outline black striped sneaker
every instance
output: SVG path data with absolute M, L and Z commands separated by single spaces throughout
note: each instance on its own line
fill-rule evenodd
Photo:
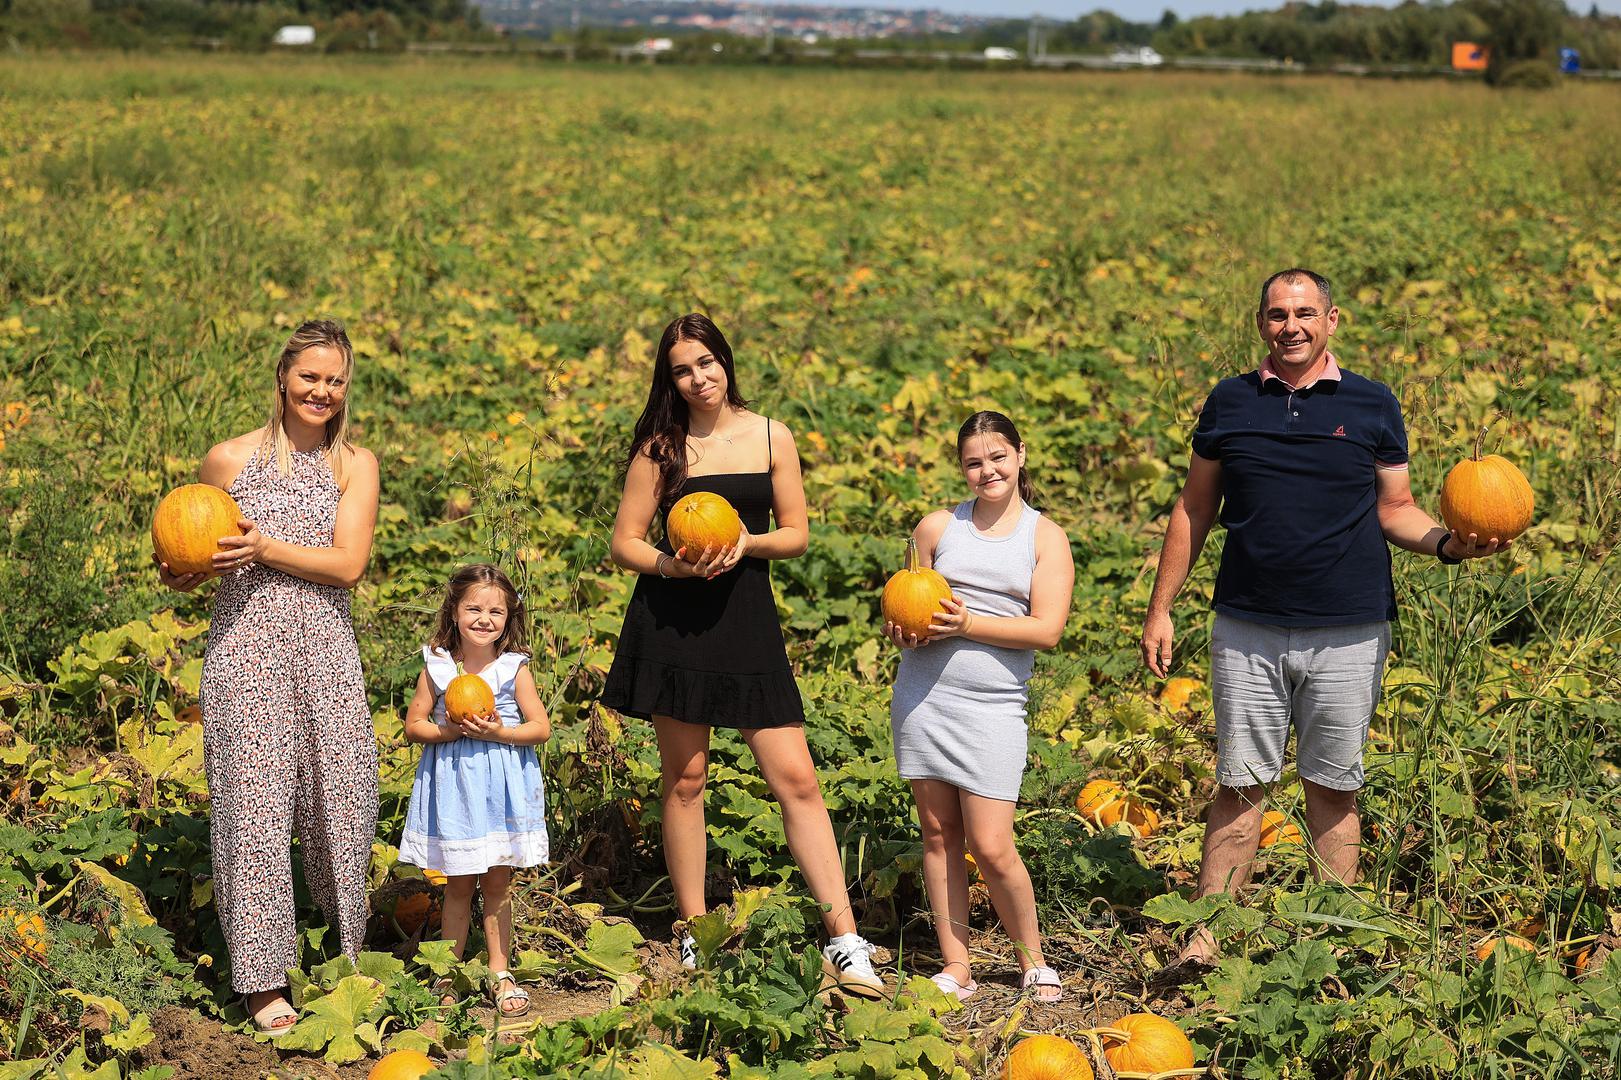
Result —
M 886 985 L 873 969 L 872 958 L 877 947 L 856 933 L 850 933 L 833 939 L 822 949 L 823 961 L 822 990 L 836 989 L 842 992 L 870 999 L 880 999 L 887 995 Z

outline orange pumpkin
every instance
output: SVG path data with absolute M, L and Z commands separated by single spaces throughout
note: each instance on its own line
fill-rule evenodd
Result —
M 1104 808 L 1109 804 L 1125 797 L 1125 792 L 1121 785 L 1111 780 L 1103 779 L 1095 779 L 1084 785 L 1076 799 L 1076 809 L 1095 824 L 1101 824 L 1099 816 Z
M 952 598 L 951 587 L 945 578 L 935 570 L 918 566 L 915 542 L 909 540 L 907 550 L 907 565 L 891 577 L 882 591 L 881 610 L 884 619 L 900 628 L 903 634 L 921 639 L 927 638 L 934 616 L 942 611 L 941 601 Z
M 1094 1072 L 1088 1058 L 1078 1046 L 1058 1036 L 1046 1034 L 1038 1034 L 1022 1039 L 1007 1057 L 1002 1072 L 1002 1080 L 1094 1080 Z
M 1134 797 L 1127 796 L 1107 803 L 1098 814 L 1099 823 L 1104 827 L 1110 827 L 1122 821 L 1129 825 L 1139 837 L 1146 838 L 1155 834 L 1159 826 L 1159 819 L 1156 811 L 1143 801 Z
M 1460 542 L 1473 532 L 1482 544 L 1495 537 L 1502 541 L 1511 540 L 1525 531 L 1533 521 L 1534 495 L 1528 480 L 1514 464 L 1500 455 L 1482 455 L 1482 445 L 1487 429 L 1483 428 L 1476 440 L 1473 457 L 1457 464 L 1450 470 L 1443 484 L 1439 507 L 1442 518 Z
M 683 497 L 669 511 L 666 521 L 666 532 L 672 548 L 678 552 L 685 548 L 685 558 L 692 561 L 699 559 L 707 546 L 713 555 L 738 543 L 742 528 L 740 518 L 729 502 L 717 493 L 699 491 Z
M 391 1052 L 376 1063 L 367 1074 L 367 1080 L 418 1080 L 438 1067 L 429 1057 L 417 1050 L 405 1049 Z
M 1202 688 L 1202 683 L 1197 679 L 1182 677 L 1170 679 L 1160 691 L 1159 700 L 1162 706 L 1172 712 L 1179 712 L 1186 708 L 1191 695 Z
M 199 483 L 186 485 L 170 491 L 160 502 L 154 514 L 151 529 L 154 550 L 161 561 L 175 574 L 205 573 L 214 569 L 210 558 L 221 550 L 217 541 L 225 537 L 242 535 L 244 531 L 239 525 L 242 515 L 237 503 L 228 493 L 214 486 Z
M 1143 1013 L 1127 1015 L 1114 1022 L 1112 1028 L 1099 1033 L 1110 1040 L 1104 1049 L 1104 1057 L 1116 1072 L 1155 1073 L 1195 1067 L 1195 1056 L 1192 1044 L 1174 1023 L 1155 1014 Z
M 18 948 L 11 948 L 8 942 L 6 950 L 21 958 L 27 957 L 42 963 L 46 958 L 49 939 L 45 923 L 39 913 L 20 913 L 10 908 L 0 908 L 0 922 L 7 924 L 15 932 Z
M 444 696 L 447 715 L 453 721 L 461 721 L 474 716 L 486 716 L 494 712 L 495 706 L 493 692 L 486 681 L 479 675 L 462 673 L 452 680 L 447 687 Z
M 1279 844 L 1298 844 L 1303 842 L 1303 836 L 1297 825 L 1281 812 L 1273 810 L 1263 812 L 1260 834 L 1260 846 L 1264 848 Z
M 1482 940 L 1474 951 L 1476 959 L 1483 962 L 1489 959 L 1494 952 L 1501 946 L 1509 946 L 1522 952 L 1535 953 L 1536 947 L 1532 942 L 1522 937 L 1510 934 L 1511 935 L 1491 935 Z
M 394 918 L 400 929 L 407 936 L 414 935 L 426 925 L 430 930 L 437 929 L 442 920 L 442 909 L 437 896 L 427 890 L 402 896 L 395 903 Z
M 194 704 L 185 707 L 177 714 L 176 719 L 179 723 L 198 724 L 203 723 L 203 715 L 199 705 Z

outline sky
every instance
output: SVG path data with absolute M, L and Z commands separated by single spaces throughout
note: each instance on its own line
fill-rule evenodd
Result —
M 1248 10 L 1272 10 L 1282 6 L 1283 0 L 819 0 L 819 2 L 845 6 L 928 7 L 946 11 L 1022 18 L 1035 14 L 1067 21 L 1101 7 L 1131 21 L 1156 21 L 1167 7 L 1183 18 L 1206 14 L 1236 14 Z M 1621 0 L 1598 0 L 1598 9 L 1609 14 L 1621 14 Z M 1593 0 L 1566 0 L 1584 14 L 1592 5 Z M 1394 6 L 1393 0 L 1355 0 L 1359 2 L 1383 3 L 1387 6 Z

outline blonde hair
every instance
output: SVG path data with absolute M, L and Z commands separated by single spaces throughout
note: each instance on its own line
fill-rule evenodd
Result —
M 346 462 L 353 449 L 347 440 L 348 417 L 354 365 L 353 349 L 342 324 L 334 319 L 309 320 L 298 326 L 281 351 L 275 370 L 277 388 L 260 449 L 274 458 L 277 469 L 284 476 L 291 473 L 291 443 L 284 429 L 286 375 L 292 364 L 302 352 L 311 347 L 324 346 L 338 350 L 344 359 L 344 394 L 342 403 L 326 423 L 323 451 L 335 480 L 341 483 Z

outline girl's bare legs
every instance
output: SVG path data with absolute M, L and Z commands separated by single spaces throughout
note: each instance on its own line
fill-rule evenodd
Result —
M 1006 932 L 1018 944 L 1020 968 L 1024 971 L 1045 965 L 1041 944 L 1032 882 L 1015 844 L 1013 822 L 1016 803 L 1009 801 L 996 800 L 961 792 L 961 810 L 967 844 L 989 889 L 991 900 Z
M 802 727 L 796 725 L 778 728 L 744 729 L 740 733 L 759 764 L 761 773 L 781 807 L 788 846 L 805 879 L 811 895 L 824 907 L 823 920 L 830 938 L 857 931 L 833 830 Z
M 441 938 L 450 944 L 451 951 L 458 959 L 462 958 L 470 927 L 472 899 L 478 884 L 478 875 L 457 875 L 448 877 L 445 885 L 442 911 Z M 455 1004 L 456 996 L 448 993 L 441 996 L 441 1004 Z
M 911 781 L 923 834 L 923 875 L 943 962 L 942 972 L 966 986 L 972 976 L 968 940 L 969 908 L 967 870 L 964 855 L 965 837 L 960 788 L 940 780 L 916 779 Z
M 492 972 L 507 971 L 510 965 L 510 951 L 512 939 L 512 913 L 510 901 L 510 888 L 512 872 L 510 867 L 492 867 L 479 879 L 483 903 L 483 928 L 487 942 L 489 965 Z M 505 991 L 518 988 L 516 982 L 508 977 L 502 980 L 496 991 Z M 502 1004 L 512 1006 L 511 1012 L 521 1011 L 516 1003 L 510 1001 Z
M 709 727 L 662 716 L 653 717 L 660 757 L 662 784 L 662 829 L 665 859 L 680 918 L 689 919 L 704 914 L 707 843 L 703 801 L 708 761 Z

